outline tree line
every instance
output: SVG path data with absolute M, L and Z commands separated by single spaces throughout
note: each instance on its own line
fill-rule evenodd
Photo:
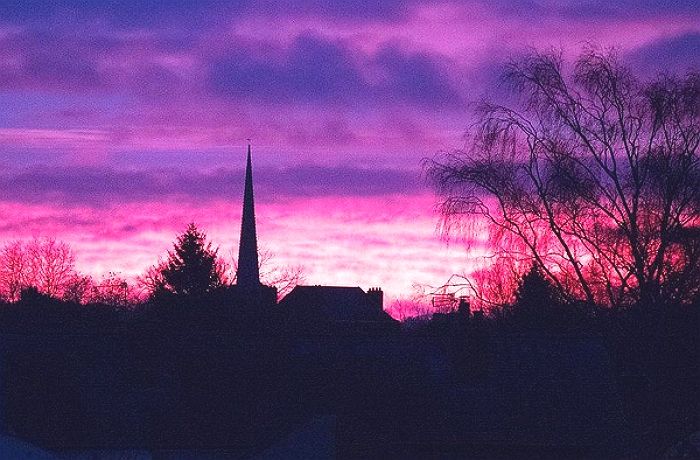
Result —
M 6 243 L 0 250 L 0 298 L 6 302 L 15 303 L 25 296 L 38 295 L 79 304 L 102 304 L 125 308 L 149 301 L 161 300 L 169 296 L 201 297 L 236 283 L 236 264 L 227 262 L 207 240 L 206 233 L 192 223 L 177 238 L 167 256 L 148 268 L 142 275 L 131 281 L 116 273 L 111 272 L 98 278 L 80 273 L 77 269 L 75 252 L 67 243 L 51 238 L 37 238 L 25 241 L 19 240 Z M 264 283 L 278 287 L 279 296 L 283 296 L 303 280 L 303 270 L 300 266 L 288 267 L 275 266 L 273 253 L 263 251 L 260 255 L 261 273 Z

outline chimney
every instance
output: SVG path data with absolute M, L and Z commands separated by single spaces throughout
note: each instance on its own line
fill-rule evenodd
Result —
M 470 304 L 467 297 L 463 296 L 459 298 L 458 311 L 459 316 L 463 318 L 469 318 L 469 317 L 471 313 Z
M 373 287 L 367 291 L 367 295 L 370 300 L 371 304 L 378 308 L 379 310 L 383 310 L 383 292 L 381 288 L 377 287 Z

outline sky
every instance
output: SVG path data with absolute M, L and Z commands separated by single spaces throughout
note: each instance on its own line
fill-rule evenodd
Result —
M 488 250 L 480 231 L 446 242 L 437 231 L 436 200 L 422 173 L 422 159 L 463 145 L 473 103 L 500 90 L 498 76 L 504 63 L 533 50 L 556 49 L 571 58 L 587 46 L 612 47 L 639 75 L 652 76 L 662 71 L 681 72 L 700 65 L 700 2 L 688 0 L 579 0 L 370 1 L 366 0 L 233 1 L 3 0 L 0 10 L 0 242 L 46 236 L 68 242 L 76 252 L 79 270 L 97 276 L 111 272 L 133 278 L 165 255 L 177 235 L 192 221 L 204 229 L 223 257 L 231 258 L 238 245 L 246 139 L 252 139 L 259 244 L 278 266 L 302 266 L 307 284 L 382 286 L 389 299 L 412 296 L 416 285 L 439 286 L 454 273 L 467 273 L 483 262 Z

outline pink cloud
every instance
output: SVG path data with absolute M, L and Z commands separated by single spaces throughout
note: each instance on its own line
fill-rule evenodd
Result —
M 426 195 L 353 198 L 330 197 L 305 199 L 290 199 L 283 202 L 258 204 L 257 209 L 260 245 L 275 254 L 274 263 L 284 266 L 303 265 L 307 282 L 311 284 L 382 286 L 390 298 L 411 294 L 415 283 L 440 285 L 453 273 L 467 273 L 474 262 L 468 252 L 460 246 L 446 247 L 436 233 L 436 217 L 432 211 L 433 199 Z M 0 241 L 43 236 L 52 236 L 67 242 L 76 250 L 80 270 L 97 276 L 113 270 L 133 279 L 166 252 L 177 235 L 191 221 L 197 222 L 219 248 L 222 256 L 229 257 L 237 247 L 240 222 L 240 203 L 221 200 L 200 205 L 172 201 L 115 205 L 102 209 L 1 203 L 0 212 L 3 216 L 12 216 L 0 229 Z

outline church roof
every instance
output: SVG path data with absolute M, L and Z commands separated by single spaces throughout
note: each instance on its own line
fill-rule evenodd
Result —
M 359 287 L 329 286 L 317 286 L 297 286 L 280 302 L 280 306 L 293 314 L 304 317 L 308 315 L 320 319 L 331 321 L 382 321 L 388 319 L 388 315 L 382 310 L 381 306 L 374 303 L 372 298 Z

